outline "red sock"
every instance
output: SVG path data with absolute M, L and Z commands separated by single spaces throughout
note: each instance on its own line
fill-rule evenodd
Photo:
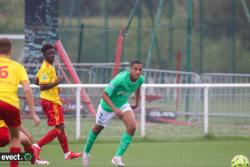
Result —
M 36 159 L 35 157 L 33 148 L 30 146 L 24 146 L 24 148 L 25 152 L 30 153 L 32 154 L 33 158 L 31 159 L 31 163 L 34 164 Z
M 21 148 L 19 147 L 10 147 L 10 153 L 12 153 L 16 154 L 21 152 Z M 18 161 L 10 161 L 10 167 L 18 167 Z
M 67 137 L 65 133 L 65 132 L 61 133 L 57 136 L 57 137 L 60 143 L 62 149 L 64 153 L 65 153 L 69 152 L 68 145 Z
M 59 134 L 58 130 L 54 128 L 55 129 L 50 130 L 46 135 L 37 142 L 37 144 L 41 147 L 46 144 L 54 140 L 54 138 L 58 136 Z

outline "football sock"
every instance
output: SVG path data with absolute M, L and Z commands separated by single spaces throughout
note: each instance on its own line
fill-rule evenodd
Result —
M 16 154 L 21 152 L 21 148 L 19 147 L 10 147 L 10 153 Z M 12 161 L 14 160 L 10 161 L 10 167 L 18 167 L 18 161 Z
M 97 137 L 97 135 L 91 130 L 89 133 L 87 140 L 87 141 L 84 148 L 84 152 L 88 154 L 90 151 Z
M 66 152 L 68 153 L 64 153 L 64 159 L 65 159 L 69 156 L 71 152 Z
M 116 152 L 115 156 L 122 156 L 124 154 L 128 147 L 131 142 L 132 142 L 133 136 L 131 136 L 126 132 L 124 132 L 121 138 L 120 144 Z
M 44 136 L 44 137 L 40 139 L 37 143 L 38 144 L 40 148 L 44 145 L 54 140 L 54 138 L 58 136 L 59 135 L 59 131 L 55 128 L 51 130 Z
M 63 133 L 60 133 L 57 137 L 60 143 L 62 149 L 64 153 L 68 153 L 69 151 L 67 137 L 65 133 L 66 132 L 61 132 Z

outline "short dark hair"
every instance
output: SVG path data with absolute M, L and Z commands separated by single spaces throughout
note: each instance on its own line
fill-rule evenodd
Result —
M 9 54 L 11 52 L 12 46 L 12 45 L 9 39 L 5 38 L 0 38 L 0 54 Z
M 51 49 L 55 49 L 55 47 L 51 44 L 48 43 L 44 44 L 41 50 L 43 54 L 44 54 L 46 50 Z
M 133 60 L 132 62 L 131 60 L 130 67 L 131 67 L 135 64 L 143 64 L 138 60 Z

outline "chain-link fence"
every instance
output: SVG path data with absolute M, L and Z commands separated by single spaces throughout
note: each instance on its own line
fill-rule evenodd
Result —
M 181 62 L 181 71 L 190 71 L 198 73 L 211 72 L 249 73 L 250 69 L 249 65 L 250 39 L 249 35 L 250 17 L 249 11 L 250 5 L 249 1 L 245 0 L 164 0 L 157 1 L 145 0 L 141 0 L 139 6 L 136 11 L 125 39 L 123 50 L 122 61 L 126 62 L 136 58 L 141 60 L 149 68 L 167 70 L 176 70 L 177 61 Z M 68 1 L 64 0 L 55 0 L 58 6 L 58 30 L 59 36 L 66 50 L 69 54 L 72 62 L 76 63 L 97 62 L 113 62 L 116 45 L 116 39 L 122 24 L 126 25 L 129 20 L 130 13 L 134 8 L 135 0 L 129 0 L 125 1 L 117 0 L 94 0 L 90 1 L 86 0 L 81 1 L 77 0 Z M 0 30 L 0 34 L 9 34 L 24 33 L 25 0 L 0 1 L 0 19 L 1 17 Z M 181 59 L 179 60 L 176 57 L 178 50 L 181 55 Z

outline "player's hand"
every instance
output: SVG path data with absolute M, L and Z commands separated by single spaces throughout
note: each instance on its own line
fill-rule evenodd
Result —
M 57 82 L 58 84 L 62 83 L 62 82 L 64 78 L 63 76 L 59 76 L 57 79 Z
M 58 92 L 59 94 L 62 93 L 62 88 L 59 88 L 58 86 Z
M 39 117 L 35 114 L 33 116 L 32 114 L 34 125 L 37 126 L 39 125 L 41 121 Z
M 122 118 L 123 116 L 123 112 L 119 109 L 116 108 L 114 111 L 115 115 L 119 118 Z

